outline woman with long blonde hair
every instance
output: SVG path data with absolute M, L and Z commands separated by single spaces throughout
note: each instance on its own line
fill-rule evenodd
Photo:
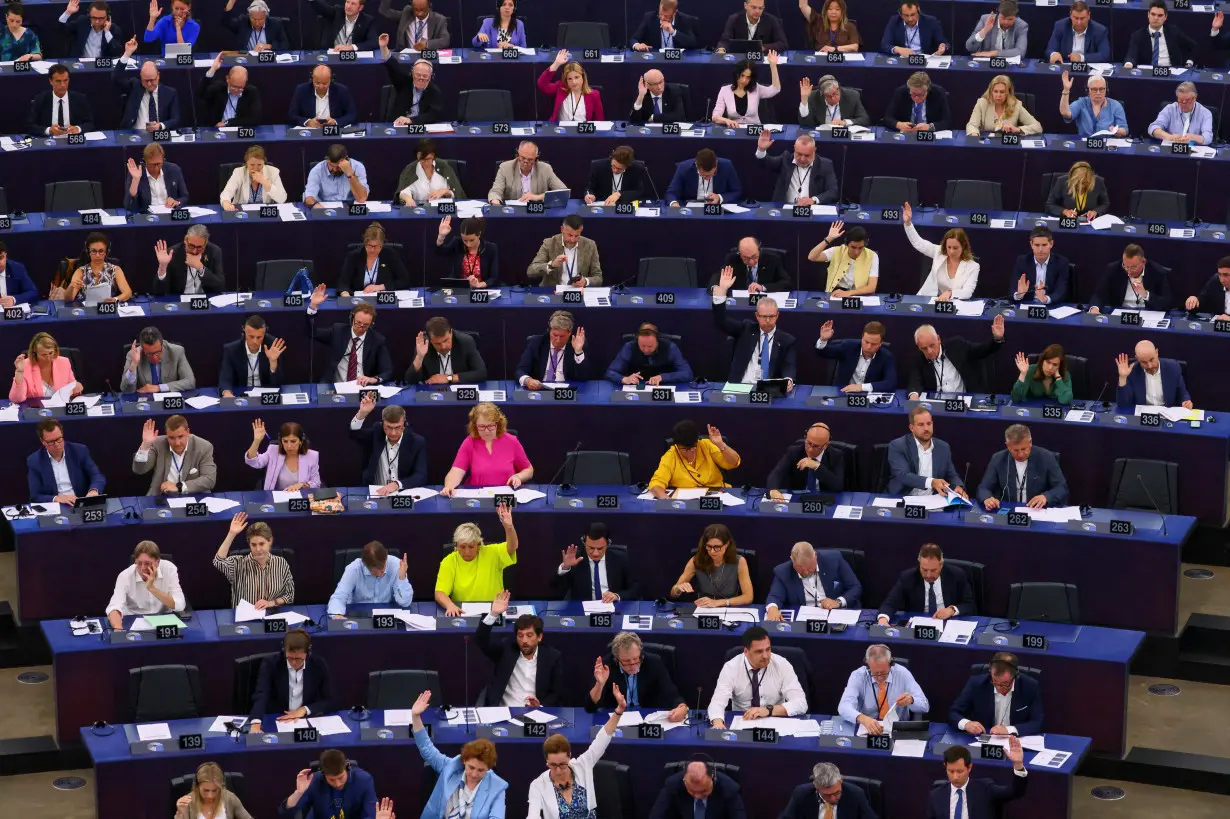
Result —
M 1000 74 L 993 77 L 984 93 L 976 103 L 966 127 L 966 135 L 977 136 L 983 132 L 1015 133 L 1028 135 L 1042 133 L 1043 127 L 1025 107 L 1015 95 L 1013 82 L 1009 76 Z
M 220 766 L 213 762 L 206 762 L 197 767 L 191 792 L 177 800 L 175 819 L 253 819 L 237 796 L 226 788 L 225 777 Z
M 1096 176 L 1089 162 L 1079 161 L 1072 165 L 1067 175 L 1056 179 L 1051 189 L 1046 206 L 1047 213 L 1051 215 L 1091 220 L 1109 211 L 1109 198 L 1103 178 Z

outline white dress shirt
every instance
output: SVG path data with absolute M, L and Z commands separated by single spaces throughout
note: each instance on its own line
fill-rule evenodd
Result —
M 146 175 L 150 192 L 151 207 L 165 207 L 168 194 L 166 184 L 165 172 L 161 172 L 157 178 L 147 172 Z
M 870 391 L 872 385 L 866 381 L 866 379 L 870 364 L 874 361 L 874 355 L 869 359 L 860 353 L 854 373 L 852 375 L 851 383 L 861 385 L 864 391 Z
M 62 456 L 58 461 L 54 458 L 49 458 L 58 494 L 72 494 L 74 490 L 72 484 L 67 468 L 66 461 L 66 457 Z
M 760 352 L 767 336 L 769 348 L 769 364 L 771 369 L 773 339 L 775 335 L 775 330 L 766 334 L 762 331 L 757 334 L 756 344 L 740 383 L 755 385 L 757 381 L 766 377 L 762 371 L 760 359 Z
M 536 695 L 537 648 L 533 656 L 527 660 L 520 652 L 504 692 L 502 704 L 508 707 L 525 707 L 527 699 Z
M 1046 283 L 1046 275 L 1049 259 L 1040 261 L 1035 256 L 1035 288 L 1040 287 L 1044 287 Z
M 424 202 L 428 200 L 432 192 L 448 189 L 448 183 L 440 172 L 433 172 L 429 180 L 424 174 L 419 174 L 414 182 L 402 192 L 408 191 L 413 199 L 417 202 Z
M 354 21 L 348 18 L 344 19 L 343 25 L 336 36 L 334 45 L 338 46 L 352 43 L 353 31 L 357 22 L 357 16 Z
M 315 118 L 319 120 L 326 120 L 331 118 L 328 93 L 323 96 L 315 95 L 315 103 L 316 113 Z
M 1146 305 L 1148 291 L 1143 288 L 1143 281 L 1141 294 L 1139 296 L 1132 286 L 1132 280 L 1130 276 L 1126 287 L 1122 307 L 1129 308 L 1138 309 Z
M 6 270 L 0 269 L 0 297 L 8 297 L 7 283 L 8 275 Z M 1228 294 L 1228 301 L 1230 301 L 1230 294 Z
M 166 609 L 160 601 L 150 593 L 139 573 L 135 563 L 119 574 L 116 580 L 112 596 L 107 606 L 107 613 L 118 611 L 122 616 L 166 613 Z M 159 561 L 154 586 L 161 592 L 172 597 L 175 611 L 181 611 L 185 608 L 184 596 L 179 581 L 177 567 L 166 559 Z
M 340 382 L 345 382 L 347 377 L 351 345 L 355 345 L 355 353 L 357 361 L 356 377 L 364 375 L 363 366 L 363 348 L 365 337 L 354 334 L 352 329 L 352 336 L 345 348 L 339 361 L 335 374 L 335 381 Z
M 755 39 L 755 34 L 758 27 L 758 23 L 753 23 L 745 17 L 745 19 L 747 26 L 747 38 L 745 39 L 751 40 Z
M 794 203 L 799 199 L 809 195 L 809 183 L 811 175 L 814 169 L 814 164 L 806 167 L 798 165 L 797 161 L 792 161 L 793 167 L 791 178 L 787 191 L 787 202 Z
M 562 103 L 560 111 L 560 120 L 577 122 L 586 121 L 587 115 L 584 96 L 580 95 L 574 95 L 570 93 Z
M 149 116 L 149 107 L 151 95 L 148 91 L 143 93 L 142 100 L 138 107 L 137 116 L 133 126 L 137 130 L 144 130 L 150 121 Z
M 621 192 L 624 173 L 614 174 L 613 172 L 612 179 L 612 192 Z
M 1230 291 L 1224 291 L 1224 298 L 1223 309 L 1226 314 L 1230 314 Z
M 1160 365 L 1157 372 L 1153 374 L 1144 371 L 1146 404 L 1150 406 L 1165 406 Z
M 807 700 L 793 667 L 783 656 L 773 654 L 767 668 L 758 670 L 761 707 L 771 710 L 773 706 L 780 705 L 784 707 L 788 716 L 798 716 L 807 713 Z M 744 711 L 751 707 L 751 676 L 753 671 L 744 654 L 740 654 L 724 664 L 718 678 L 708 709 L 709 720 L 723 719 L 728 701 L 733 711 Z
M 959 393 L 964 393 L 966 389 L 962 378 L 956 367 L 947 361 L 945 354 L 942 347 L 935 361 L 931 362 L 935 372 L 938 392 Z
M 942 585 L 938 579 L 933 582 L 924 581 L 924 605 L 927 598 L 929 588 L 934 598 L 936 612 L 947 607 L 942 590 Z M 953 605 L 954 613 L 957 609 Z
M 59 112 L 61 104 L 63 104 L 64 118 L 64 127 L 72 127 L 72 119 L 70 98 L 67 91 L 63 97 L 58 97 L 53 93 L 51 100 L 51 108 L 49 126 L 45 133 L 50 136 L 50 126 L 59 124 Z
M 698 180 L 697 193 L 695 201 L 705 202 L 707 196 L 713 192 L 713 177 L 706 179 L 702 177 L 698 174 Z
M 949 811 L 950 819 L 970 819 L 969 812 L 969 803 L 968 780 L 966 784 L 960 788 L 950 785 L 950 800 Z M 964 791 L 962 802 L 962 809 L 959 815 L 957 813 L 957 792 Z
M 397 483 L 400 489 L 401 484 L 397 477 L 399 470 L 397 466 L 400 452 L 400 446 L 404 438 L 399 439 L 397 443 L 391 443 L 386 438 L 384 451 L 378 462 L 376 474 L 376 481 L 378 485 L 383 486 L 391 482 Z
M 935 494 L 929 482 L 935 477 L 933 465 L 934 442 L 932 441 L 929 446 L 925 447 L 915 437 L 915 442 L 918 455 L 918 470 L 917 474 L 927 480 L 929 484 L 924 488 L 911 490 L 910 495 L 917 496 Z
M 1087 32 L 1078 33 L 1073 31 L 1072 53 L 1077 53 L 1084 57 L 1085 51 L 1085 40 Z M 1062 55 L 1066 61 L 1067 55 Z
M 247 361 L 247 377 L 246 382 L 248 387 L 257 387 L 261 386 L 260 380 L 259 351 L 255 353 L 247 351 L 245 346 L 245 350 Z M 196 283 L 199 287 L 199 278 Z
M 1001 694 L 998 690 L 994 690 L 994 702 L 995 724 L 1009 729 L 1011 733 L 1018 733 L 1011 725 L 1012 701 L 1012 695 L 1015 689 L 1015 682 L 1007 694 Z
M 288 710 L 292 711 L 305 706 L 303 698 L 304 692 L 304 669 L 296 669 L 287 662 L 288 676 Z

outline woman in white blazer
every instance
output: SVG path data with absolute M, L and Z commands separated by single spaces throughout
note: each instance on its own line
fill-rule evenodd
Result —
M 617 685 L 611 688 L 617 705 L 601 731 L 595 735 L 587 751 L 572 759 L 570 744 L 566 738 L 558 734 L 552 735 L 543 743 L 547 769 L 530 784 L 528 799 L 528 816 L 544 819 L 584 819 L 595 815 L 597 801 L 593 770 L 607 748 L 617 728 L 621 715 L 626 709 L 626 702 Z
M 973 298 L 980 270 L 980 264 L 974 260 L 967 235 L 962 228 L 952 228 L 946 232 L 939 246 L 923 239 L 912 224 L 912 209 L 909 203 L 904 203 L 902 212 L 906 235 L 913 247 L 924 256 L 932 260 L 931 271 L 917 295 L 934 297 L 939 301 Z
M 266 156 L 263 148 L 259 145 L 252 145 L 245 154 L 244 166 L 234 169 L 220 196 L 220 203 L 224 210 L 233 211 L 241 209 L 244 204 L 280 204 L 286 201 L 287 195 L 280 178 L 280 172 L 276 167 L 266 164 Z
M 781 88 L 778 70 L 778 53 L 770 50 L 767 55 L 771 77 L 771 85 L 762 85 L 757 83 L 757 65 L 750 60 L 742 60 L 736 64 L 732 84 L 721 87 L 711 117 L 713 124 L 734 128 L 741 124 L 760 124 L 759 101 L 777 96 Z

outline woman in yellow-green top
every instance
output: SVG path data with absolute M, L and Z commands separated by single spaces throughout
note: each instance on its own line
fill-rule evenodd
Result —
M 464 523 L 456 528 L 453 536 L 455 550 L 441 561 L 435 586 L 435 600 L 445 611 L 445 616 L 458 616 L 461 612 L 458 602 L 490 602 L 504 589 L 503 569 L 517 562 L 518 536 L 514 527 L 511 509 L 506 505 L 497 505 L 497 512 L 505 533 L 505 542 L 484 545 L 481 531 L 475 523 Z
M 649 485 L 649 491 L 656 499 L 669 497 L 669 488 L 720 488 L 730 486 L 725 482 L 723 471 L 735 468 L 742 462 L 739 454 L 724 442 L 720 432 L 715 426 L 708 425 L 708 440 L 700 439 L 695 424 L 690 420 L 682 420 L 673 427 L 672 446 L 662 457 Z
M 1062 405 L 1069 405 L 1073 398 L 1071 379 L 1068 373 L 1065 353 L 1063 347 L 1057 344 L 1052 344 L 1043 350 L 1037 363 L 1030 365 L 1024 353 L 1018 352 L 1016 356 L 1016 364 L 1020 374 L 1018 380 L 1012 385 L 1011 399 L 1015 402 L 1038 398 L 1053 400 Z

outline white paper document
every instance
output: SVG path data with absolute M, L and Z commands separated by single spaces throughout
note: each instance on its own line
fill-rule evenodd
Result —
M 234 306 L 241 302 L 251 299 L 253 294 L 248 291 L 243 293 L 225 293 L 210 297 L 209 301 L 212 307 L 219 308 Z
M 491 603 L 487 602 L 465 602 L 460 605 L 463 616 L 468 617 L 481 616 L 485 616 L 490 613 L 491 607 Z
M 1040 521 L 1062 523 L 1081 520 L 1080 508 L 1076 506 L 1052 507 L 1041 509 L 1033 509 L 1025 506 L 1015 508 L 1014 511 L 1029 514 L 1034 521 Z
M 622 728 L 639 726 L 645 721 L 639 711 L 627 711 L 620 716 L 618 723 L 618 727 Z
M 1081 423 L 1090 423 L 1094 421 L 1097 415 L 1093 412 L 1088 410 L 1074 410 L 1068 410 L 1063 420 L 1067 421 Z
M 1045 767 L 1055 769 L 1063 768 L 1063 766 L 1071 756 L 1070 752 L 1049 749 L 1038 752 L 1028 764 L 1033 767 Z
M 834 512 L 834 519 L 861 520 L 863 512 L 862 507 L 850 505 L 838 505 Z
M 1103 214 L 1089 222 L 1090 227 L 1096 230 L 1103 230 L 1108 229 L 1114 225 L 1119 224 L 1123 224 L 1123 220 L 1112 214 Z
M 944 643 L 968 645 L 972 638 L 977 626 L 977 621 L 969 621 L 950 619 L 946 623 L 938 641 Z
M 308 621 L 309 618 L 305 615 L 293 611 L 269 615 L 268 613 L 265 618 L 267 620 L 285 620 L 290 627 L 292 627 Z
M 312 727 L 316 728 L 320 735 L 325 736 L 338 734 L 351 733 L 351 729 L 346 725 L 342 717 L 337 715 L 325 715 L 327 716 L 311 717 L 309 721 Z
M 854 609 L 842 608 L 829 610 L 829 615 L 828 622 L 831 624 L 841 624 L 849 626 L 857 625 L 863 609 Z
M 903 499 L 906 506 L 921 506 L 931 511 L 937 511 L 946 508 L 949 504 L 947 497 L 933 494 L 932 495 L 912 496 L 905 496 Z
M 613 603 L 605 603 L 601 601 L 590 600 L 582 601 L 583 605 L 583 610 L 585 614 L 605 613 L 613 613 L 615 608 Z
M 740 715 L 735 716 L 730 726 L 730 730 L 735 731 L 756 728 L 770 728 L 776 730 L 780 736 L 818 736 L 820 729 L 819 723 L 815 719 L 780 717 L 771 717 L 749 720 Z
M 521 715 L 521 720 L 529 720 L 534 722 L 549 723 L 558 719 L 558 717 L 547 712 L 535 709 Z
M 383 718 L 385 726 L 389 727 L 394 726 L 408 726 L 412 724 L 412 714 L 411 709 L 385 709 Z
M 505 707 L 479 707 L 474 709 L 480 722 L 484 724 L 493 724 L 510 720 L 512 718 L 509 708 Z
M 1064 305 L 1059 307 L 1049 309 L 1049 314 L 1051 318 L 1061 320 L 1070 316 L 1081 313 L 1078 308 Z
M 240 502 L 224 498 L 212 497 L 203 499 L 210 514 L 216 514 L 240 506 Z
M 309 723 L 307 719 L 300 718 L 295 720 L 279 721 L 276 723 L 277 733 L 290 733 L 299 728 L 305 728 L 310 727 Z
M 794 619 L 796 622 L 800 622 L 809 620 L 824 621 L 828 621 L 832 610 L 828 610 L 818 606 L 803 605 L 797 608 Z
M 170 740 L 172 737 L 168 723 L 153 723 L 151 724 L 143 724 L 137 726 L 138 735 L 141 741 L 166 740 Z
M 903 757 L 923 758 L 925 754 L 927 746 L 927 741 L 920 739 L 898 739 L 893 742 L 892 756 Z
M 1145 405 L 1136 405 L 1134 415 L 1139 416 L 1146 414 L 1159 414 L 1171 422 L 1177 422 L 1185 420 L 1191 420 L 1204 421 L 1204 411 L 1196 409 L 1190 410 L 1180 406 L 1176 407 L 1161 407 Z
M 234 619 L 235 623 L 247 622 L 265 619 L 267 613 L 262 609 L 257 609 L 253 604 L 246 600 L 241 599 L 235 610 Z
M 302 497 L 302 493 L 301 490 L 288 491 L 277 490 L 273 490 L 272 493 L 274 503 L 281 503 L 286 502 L 291 499 L 298 499 Z
M 652 630 L 653 626 L 653 617 L 648 615 L 624 615 L 622 619 L 622 631 Z

